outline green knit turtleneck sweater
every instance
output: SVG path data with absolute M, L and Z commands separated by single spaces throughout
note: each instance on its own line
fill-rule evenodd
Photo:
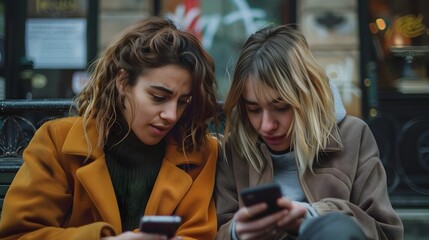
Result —
M 140 218 L 144 213 L 148 200 L 150 196 L 164 157 L 166 148 L 165 140 L 155 145 L 147 145 L 141 142 L 135 134 L 131 131 L 127 137 L 122 142 L 121 140 L 125 135 L 127 127 L 119 127 L 118 125 L 111 130 L 104 150 L 106 155 L 106 163 L 108 168 L 115 192 L 120 213 L 123 231 L 133 230 L 138 227 Z

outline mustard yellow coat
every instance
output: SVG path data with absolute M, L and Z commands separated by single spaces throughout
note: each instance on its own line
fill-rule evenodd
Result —
M 95 122 L 91 122 L 88 132 L 93 147 L 87 160 L 88 147 L 83 132 L 82 120 L 78 117 L 70 117 L 47 122 L 39 128 L 23 155 L 24 162 L 13 181 L 6 195 L 0 222 L 0 239 L 80 239 L 99 239 L 104 236 L 118 235 L 122 232 L 120 215 L 114 191 L 106 164 L 103 149 L 96 147 L 97 135 Z M 213 239 L 216 233 L 216 213 L 212 193 L 214 188 L 218 143 L 214 138 L 210 138 L 210 143 L 207 149 L 185 156 L 176 150 L 176 145 L 171 144 L 167 146 L 166 154 L 145 211 L 145 215 L 180 215 L 184 221 L 176 234 L 186 239 Z M 196 166 L 187 173 L 178 166 L 189 163 Z

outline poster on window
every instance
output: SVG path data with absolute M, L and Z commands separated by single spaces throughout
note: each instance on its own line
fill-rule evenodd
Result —
M 38 18 L 31 18 L 26 21 L 25 37 L 26 57 L 33 61 L 34 67 L 36 69 L 76 69 L 85 68 L 87 61 L 87 48 L 86 44 L 87 34 L 87 19 L 80 19 L 66 18 L 62 19 L 48 18 L 44 19 Z

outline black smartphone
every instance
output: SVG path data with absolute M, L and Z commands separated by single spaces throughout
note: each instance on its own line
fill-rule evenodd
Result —
M 282 210 L 277 204 L 277 199 L 282 197 L 280 186 L 276 183 L 272 183 L 268 184 L 260 185 L 256 187 L 252 187 L 244 189 L 240 193 L 241 197 L 245 206 L 248 207 L 260 203 L 265 202 L 268 206 L 267 210 L 253 217 L 253 219 L 257 219 L 268 215 L 276 212 Z
M 176 232 L 182 221 L 180 216 L 144 216 L 141 218 L 140 225 L 140 231 L 150 234 L 156 234 L 165 235 L 169 238 L 175 237 L 176 233 Z

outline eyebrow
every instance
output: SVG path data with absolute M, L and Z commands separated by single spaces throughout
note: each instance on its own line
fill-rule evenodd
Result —
M 150 86 L 150 87 L 155 89 L 158 90 L 159 90 L 171 95 L 173 94 L 173 91 L 167 88 L 160 86 Z
M 251 101 L 247 99 L 243 98 L 244 103 L 248 105 L 258 105 L 258 103 Z
M 247 99 L 243 98 L 244 103 L 250 105 L 260 105 L 257 102 L 251 101 Z M 272 104 L 276 104 L 282 102 L 283 102 L 281 98 L 282 97 L 279 97 L 271 101 Z
M 149 86 L 152 88 L 157 90 L 162 91 L 170 95 L 173 95 L 173 91 L 165 87 L 161 86 Z M 180 97 L 189 97 L 193 95 L 190 93 L 186 94 L 185 94 Z

